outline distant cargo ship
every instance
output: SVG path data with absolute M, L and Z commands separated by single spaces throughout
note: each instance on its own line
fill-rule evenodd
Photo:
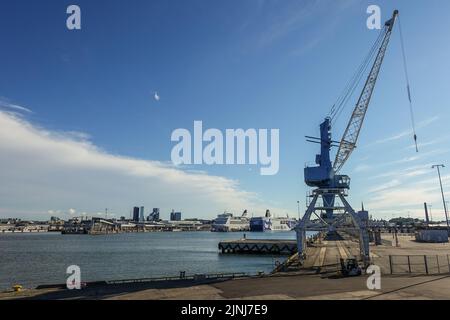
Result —
M 216 232 L 227 232 L 250 231 L 250 221 L 247 216 L 247 211 L 246 209 L 240 217 L 236 217 L 231 213 L 227 213 L 219 214 L 213 222 L 211 231 Z
M 250 231 L 260 232 L 269 231 L 291 231 L 295 226 L 297 222 L 296 220 L 288 217 L 272 217 L 269 210 L 266 210 L 266 213 L 264 217 L 254 217 L 250 219 Z

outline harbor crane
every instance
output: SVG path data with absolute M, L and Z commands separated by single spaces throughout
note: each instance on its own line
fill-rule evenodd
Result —
M 383 61 L 398 14 L 397 9 L 386 23 L 374 45 L 354 78 L 354 83 L 350 83 L 347 92 L 343 95 L 338 104 L 333 107 L 330 115 L 320 124 L 320 138 L 306 136 L 307 141 L 320 144 L 320 154 L 316 155 L 315 163 L 318 165 L 304 168 L 304 180 L 307 185 L 315 188 L 310 195 L 312 199 L 303 217 L 295 228 L 297 236 L 297 245 L 300 259 L 304 259 L 306 247 L 306 231 L 334 232 L 343 231 L 359 238 L 360 250 L 360 259 L 366 264 L 370 262 L 369 245 L 369 237 L 367 227 L 367 221 L 363 221 L 362 216 L 353 209 L 346 199 L 350 185 L 350 177 L 339 172 L 349 158 L 355 148 Z M 340 114 L 344 105 L 355 89 L 358 82 L 375 55 L 374 61 L 366 81 L 341 140 L 333 142 L 331 134 L 332 123 Z M 330 159 L 330 153 L 331 147 L 339 147 L 333 165 Z M 336 206 L 336 197 L 340 200 L 342 206 Z M 311 220 L 313 214 L 318 219 Z

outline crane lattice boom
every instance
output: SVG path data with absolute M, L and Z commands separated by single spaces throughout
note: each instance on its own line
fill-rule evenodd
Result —
M 350 120 L 341 140 L 339 147 L 333 166 L 335 173 L 339 172 L 339 171 L 345 163 L 356 146 L 356 144 L 372 95 L 378 76 L 385 54 L 388 45 L 395 21 L 399 11 L 395 11 L 392 18 L 386 22 L 384 29 L 385 34 L 379 50 L 371 70 L 361 94 L 353 112 Z

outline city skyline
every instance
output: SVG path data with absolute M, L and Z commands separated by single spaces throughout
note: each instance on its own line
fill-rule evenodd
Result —
M 67 2 L 53 1 L 38 3 L 19 1 L 1 4 L 0 34 L 7 49 L 0 52 L 3 76 L 0 80 L 0 197 L 0 216 L 42 219 L 61 213 L 67 216 L 103 214 L 106 207 L 117 217 L 128 215 L 133 203 L 148 208 L 156 205 L 165 214 L 179 207 L 185 216 L 211 219 L 226 210 L 238 215 L 245 209 L 256 216 L 268 209 L 277 215 L 297 217 L 297 200 L 303 214 L 307 189 L 303 180 L 304 163 L 313 163 L 318 147 L 305 141 L 304 135 L 317 136 L 319 125 L 375 40 L 379 32 L 366 28 L 368 1 L 285 1 L 282 6 L 263 1 L 235 4 L 220 2 L 208 4 L 192 1 L 189 5 L 179 1 L 173 6 L 164 2 L 136 1 L 135 6 L 126 6 L 119 1 L 78 1 L 82 14 L 82 30 L 67 30 L 65 23 Z M 394 215 L 423 218 L 423 202 L 431 203 L 435 220 L 444 220 L 439 181 L 431 165 L 446 162 L 450 153 L 445 125 L 450 120 L 448 80 L 450 47 L 446 33 L 450 26 L 445 14 L 450 5 L 435 0 L 410 6 L 404 1 L 378 1 L 384 22 L 396 6 L 400 11 L 411 81 L 420 153 L 415 152 L 408 109 L 398 28 L 394 32 L 356 151 L 341 172 L 352 177 L 349 201 L 358 210 L 362 201 L 373 218 L 390 218 Z M 280 171 L 275 176 L 261 176 L 256 165 L 173 165 L 170 158 L 172 146 L 171 133 L 178 128 L 192 128 L 195 121 L 202 121 L 207 128 L 280 129 Z M 340 139 L 356 97 L 354 97 L 333 129 L 333 140 Z M 445 197 L 450 198 L 450 172 L 441 171 Z M 39 15 L 33 13 L 39 6 Z

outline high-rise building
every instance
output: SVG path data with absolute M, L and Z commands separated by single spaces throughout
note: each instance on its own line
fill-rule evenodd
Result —
M 160 219 L 160 209 L 158 208 L 153 208 L 152 214 L 151 212 L 147 218 L 147 221 L 159 221 Z
M 160 220 L 160 209 L 158 208 L 153 208 L 153 215 L 155 220 Z
M 133 220 L 134 222 L 138 222 L 139 220 L 139 207 L 134 207 L 133 210 Z
M 174 211 L 173 209 L 170 215 L 170 220 L 173 221 L 181 221 L 181 212 L 174 212 Z
M 144 206 L 142 206 L 140 207 L 139 220 L 140 222 L 144 222 L 145 221 L 144 216 Z

